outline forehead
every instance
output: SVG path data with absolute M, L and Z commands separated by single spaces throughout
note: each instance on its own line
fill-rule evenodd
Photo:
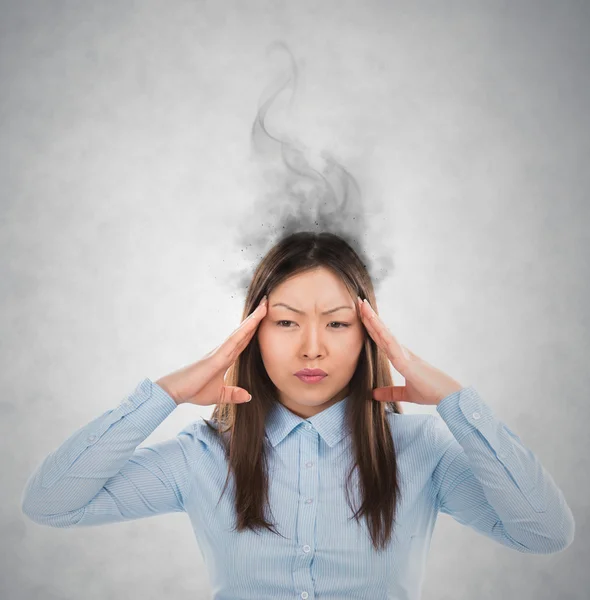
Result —
M 311 272 L 306 272 L 290 278 L 269 293 L 269 310 L 277 311 L 284 310 L 290 310 L 300 314 L 305 315 L 316 310 L 320 310 L 322 315 L 334 314 L 338 310 L 343 310 L 343 307 L 354 310 L 354 304 L 351 299 L 351 295 L 341 279 L 328 270 L 315 270 Z
M 284 281 L 273 289 L 269 296 L 274 298 L 280 295 L 281 299 L 289 299 L 293 301 L 297 300 L 306 301 L 313 299 L 320 301 L 324 300 L 328 301 L 338 300 L 342 301 L 350 298 L 350 294 L 344 282 L 334 273 L 331 270 L 321 267 L 292 276 Z

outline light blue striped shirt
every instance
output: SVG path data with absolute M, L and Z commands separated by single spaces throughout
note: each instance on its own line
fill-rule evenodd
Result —
M 306 420 L 277 403 L 267 418 L 266 433 L 269 461 L 269 495 L 271 511 L 267 516 L 284 538 L 265 530 L 234 532 L 233 475 L 217 508 L 227 471 L 223 447 L 201 418 L 189 424 L 172 439 L 137 448 L 178 405 L 161 387 L 146 377 L 126 399 L 71 435 L 60 447 L 48 455 L 28 479 L 22 498 L 22 511 L 35 523 L 59 528 L 92 526 L 184 511 L 188 514 L 209 575 L 214 600 L 370 599 L 419 600 L 425 563 L 439 510 L 504 546 L 524 553 L 547 554 L 563 551 L 574 540 L 575 520 L 561 490 L 531 450 L 499 419 L 471 386 L 445 397 L 436 408 L 439 415 L 387 413 L 397 454 L 402 492 L 393 538 L 384 553 L 373 550 L 364 516 L 357 525 L 347 504 L 344 487 L 352 458 L 350 437 L 345 430 L 345 407 L 348 397 Z M 358 509 L 358 472 L 354 470 L 351 502 Z

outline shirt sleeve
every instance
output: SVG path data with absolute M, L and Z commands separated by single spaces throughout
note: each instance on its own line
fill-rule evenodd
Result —
M 28 479 L 21 500 L 22 512 L 37 524 L 61 528 L 88 526 L 138 519 L 165 513 L 184 511 L 191 480 L 191 470 L 201 445 L 194 443 L 194 423 L 187 426 L 174 438 L 142 448 L 136 447 L 150 435 L 177 406 L 173 399 L 157 384 L 146 378 L 136 388 L 117 408 L 109 410 L 74 433 L 58 448 L 47 456 Z
M 433 415 L 429 431 L 439 459 L 433 474 L 433 483 L 436 495 L 437 510 L 450 515 L 457 521 L 508 547 L 524 553 L 549 554 L 562 551 L 573 542 L 575 527 L 574 517 L 561 491 L 537 457 L 512 430 L 496 417 L 491 408 L 482 399 L 471 385 L 446 397 L 437 405 L 437 413 L 443 418 Z

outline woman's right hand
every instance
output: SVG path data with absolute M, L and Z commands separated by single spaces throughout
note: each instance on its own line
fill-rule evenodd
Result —
M 235 386 L 225 386 L 224 378 L 228 370 L 248 344 L 256 331 L 259 324 L 267 312 L 267 300 L 265 296 L 257 307 L 222 344 L 195 363 L 189 365 L 159 379 L 155 382 L 174 399 L 177 404 L 190 403 L 202 406 L 207 406 L 220 403 L 241 403 L 249 401 L 250 393 L 245 389 Z

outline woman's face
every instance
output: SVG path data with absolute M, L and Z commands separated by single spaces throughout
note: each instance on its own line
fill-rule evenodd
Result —
M 280 402 L 299 417 L 306 418 L 318 413 L 346 397 L 348 393 L 348 384 L 354 373 L 364 342 L 365 331 L 358 315 L 356 300 L 352 298 L 343 282 L 329 270 L 322 267 L 309 272 L 296 275 L 276 287 L 268 296 L 268 309 L 256 332 L 263 362 L 269 377 L 278 389 Z M 317 383 L 306 383 L 295 376 L 296 371 L 306 368 L 321 368 L 328 375 Z M 279 302 L 302 312 L 295 312 L 284 306 L 276 306 Z M 321 314 L 326 311 L 345 306 L 329 314 Z

